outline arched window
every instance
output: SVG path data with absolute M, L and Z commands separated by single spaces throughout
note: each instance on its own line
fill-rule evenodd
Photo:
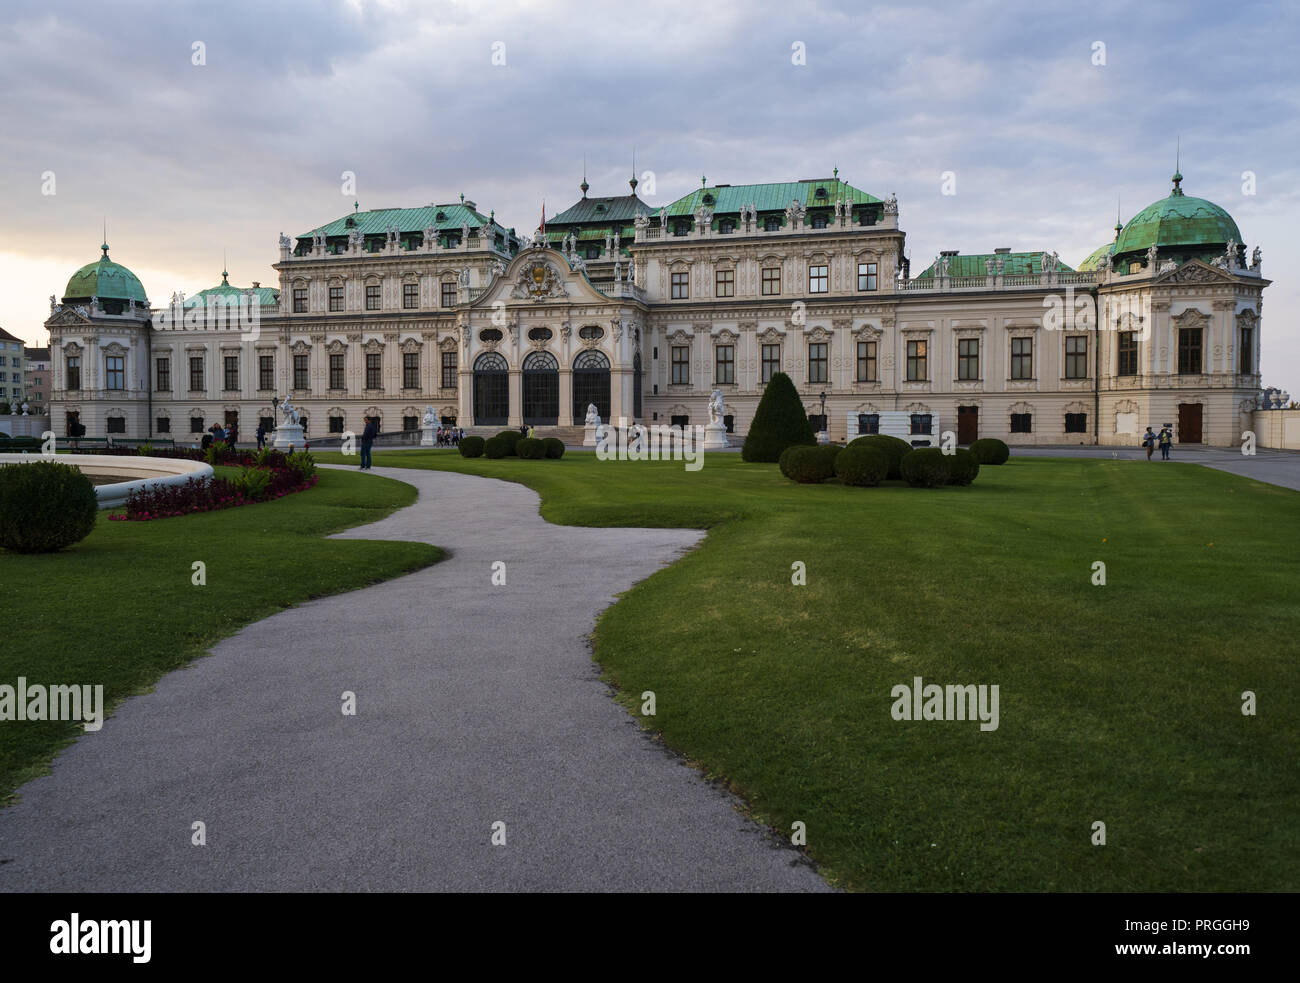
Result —
M 587 350 L 578 354 L 573 363 L 572 379 L 574 424 L 580 426 L 585 419 L 588 405 L 595 404 L 602 421 L 610 422 L 610 364 L 608 359 L 601 351 Z
M 528 355 L 523 362 L 522 392 L 523 402 L 523 420 L 524 424 L 553 426 L 558 423 L 559 409 L 559 384 L 558 363 L 553 353 L 538 351 Z
M 474 365 L 473 376 L 474 422 L 479 425 L 504 425 L 509 417 L 508 364 L 501 354 L 493 352 L 480 354 Z

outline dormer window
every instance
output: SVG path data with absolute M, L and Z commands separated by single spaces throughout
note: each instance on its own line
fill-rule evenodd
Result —
M 775 216 L 768 216 L 764 222 L 764 230 L 770 232 L 775 231 L 779 231 L 780 227 L 780 219 Z
M 596 245 L 590 245 L 586 247 L 585 258 L 593 260 L 599 258 L 602 249 Z
M 438 211 L 435 217 L 436 221 L 443 222 L 441 221 L 446 221 L 447 218 L 445 213 L 441 211 Z
M 812 228 L 817 229 L 825 229 L 827 226 L 826 216 L 818 214 L 812 218 Z
M 719 221 L 719 230 L 720 234 L 729 234 L 734 232 L 735 224 L 733 220 L 729 219 L 724 219 Z
M 706 193 L 703 197 L 703 203 L 707 205 L 713 205 L 715 201 L 714 196 L 710 193 Z
M 602 203 L 598 203 L 595 207 L 595 211 L 598 213 L 604 213 L 606 210 L 606 206 Z
M 690 227 L 689 223 L 685 222 L 680 222 L 675 224 L 674 229 L 674 236 L 682 237 L 688 234 Z
M 818 199 L 826 199 L 828 196 L 827 190 L 823 187 L 818 187 L 815 192 L 815 197 Z

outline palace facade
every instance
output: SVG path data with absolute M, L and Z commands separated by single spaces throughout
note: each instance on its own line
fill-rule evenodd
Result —
M 137 277 L 107 255 L 75 272 L 60 299 L 51 297 L 52 424 L 59 434 L 75 418 L 94 436 L 197 438 L 214 422 L 236 422 L 244 440 L 287 393 L 308 421 L 308 438 L 361 430 L 363 416 L 379 417 L 382 431 L 416 429 L 427 405 L 444 421 L 466 427 L 581 427 L 589 402 L 608 420 L 704 424 L 711 390 L 722 390 L 730 430 L 745 433 L 770 375 L 784 370 L 795 383 L 815 424 L 835 441 L 875 429 L 884 411 L 905 411 L 919 441 L 953 429 L 961 443 L 991 435 L 1013 444 L 1133 444 L 1146 425 L 1173 424 L 1180 443 L 1236 444 L 1258 404 L 1262 279 L 1259 248 L 1248 258 L 1234 219 L 1215 204 L 1183 194 L 1178 173 L 1171 192 L 1116 228 L 1116 236 L 1073 269 L 1051 251 L 942 252 L 920 275 L 911 276 L 896 199 L 874 197 L 837 177 L 760 185 L 708 184 L 661 208 L 636 196 L 589 197 L 585 178 L 577 201 L 526 240 L 469 202 L 351 213 L 293 238 L 281 235 L 276 287 L 220 285 L 153 307 Z

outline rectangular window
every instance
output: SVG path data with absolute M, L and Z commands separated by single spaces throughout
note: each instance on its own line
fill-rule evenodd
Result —
M 1075 335 L 1065 337 L 1065 379 L 1084 379 L 1088 377 L 1087 356 L 1088 352 L 1087 335 Z
M 457 292 L 457 284 L 453 281 L 444 281 L 441 285 L 441 306 L 444 308 L 450 308 L 456 306 Z
M 328 427 L 330 433 L 343 433 L 344 429 L 344 417 L 340 416 L 332 416 L 328 418 Z
M 402 427 L 404 432 L 412 432 L 419 429 L 420 418 L 416 416 L 403 416 L 402 421 Z
M 341 390 L 345 388 L 344 362 L 345 354 L 329 354 L 329 390 Z
M 80 357 L 76 356 L 71 356 L 66 359 L 67 373 L 66 388 L 70 390 L 81 390 L 80 364 Z
M 762 346 L 761 379 L 762 383 L 767 384 L 773 375 L 780 371 L 780 344 L 766 344 Z
M 416 389 L 420 388 L 419 375 L 419 352 L 405 352 L 403 356 L 403 389 Z
M 1134 332 L 1120 332 L 1118 338 L 1118 376 L 1134 376 L 1138 374 L 1138 345 Z
M 377 284 L 367 284 L 365 289 L 366 293 L 365 297 L 367 310 L 380 310 L 380 303 L 381 287 Z
M 1199 374 L 1203 371 L 1202 352 L 1202 330 L 1198 328 L 1180 328 L 1179 333 L 1178 374 Z
M 716 347 L 716 361 L 715 382 L 719 384 L 734 384 L 734 346 L 726 345 Z
M 715 296 L 720 297 L 733 297 L 735 285 L 735 270 L 717 270 L 715 276 Z
M 170 376 L 170 359 L 166 358 L 160 358 L 156 360 L 156 383 L 155 387 L 156 391 L 167 391 L 171 389 Z
M 1065 415 L 1065 433 L 1087 433 L 1087 413 L 1067 413 Z
M 924 340 L 907 341 L 906 350 L 906 375 L 907 381 L 928 381 L 928 342 Z
M 828 267 L 824 265 L 810 265 L 808 275 L 808 293 L 823 293 L 828 291 Z
M 1025 337 L 1011 338 L 1011 379 L 1016 380 L 1028 380 L 1033 378 L 1032 363 L 1032 351 L 1033 339 Z
M 1250 375 L 1253 371 L 1253 327 L 1243 326 L 1240 330 L 1239 350 L 1240 360 L 1240 374 Z
M 115 417 L 111 416 L 106 418 L 106 432 L 111 434 L 116 433 L 126 433 L 125 417 Z
M 687 299 L 689 296 L 688 279 L 688 272 L 675 272 L 671 274 L 671 299 Z
M 876 341 L 860 341 L 857 345 L 857 382 L 873 382 L 877 381 Z
M 442 352 L 442 373 L 441 388 L 446 389 L 457 389 L 457 352 Z
M 809 383 L 826 383 L 828 376 L 828 343 L 809 343 L 809 370 L 808 379 Z
M 1027 413 L 1012 413 L 1010 416 L 1010 433 L 1032 433 L 1032 415 Z
M 190 417 L 190 433 L 195 434 L 202 434 L 205 430 L 203 417 Z
M 304 354 L 295 354 L 293 357 L 293 388 L 297 390 L 307 390 L 309 387 L 309 371 L 308 362 L 309 356 Z
M 689 346 L 673 346 L 671 352 L 672 378 L 672 384 L 679 385 L 689 384 L 690 380 L 689 369 Z
M 371 390 L 378 390 L 382 388 L 381 353 L 366 353 L 365 358 L 366 381 L 365 388 Z
M 307 302 L 307 288 L 293 288 L 293 313 L 304 313 L 308 311 Z
M 932 414 L 911 414 L 910 419 L 910 434 L 915 435 L 928 435 L 932 434 Z
M 979 379 L 979 339 L 958 339 L 958 381 L 975 381 Z
M 873 291 L 877 290 L 877 263 L 859 263 L 857 269 L 857 289 L 860 291 Z
M 170 433 L 170 417 L 158 417 L 156 420 L 156 424 L 155 429 L 157 433 L 162 434 Z
M 343 304 L 344 290 L 342 286 L 330 286 L 328 291 L 330 312 L 339 312 L 344 310 Z
M 105 360 L 106 375 L 105 388 L 111 390 L 124 390 L 124 356 L 108 356 Z M 14 380 L 17 381 L 17 375 Z
M 418 283 L 403 283 L 403 309 L 415 309 L 418 305 L 418 295 L 419 287 Z
M 202 391 L 205 389 L 204 380 L 204 360 L 202 356 L 194 356 L 189 358 L 189 373 L 190 379 L 189 386 L 189 390 L 195 392 Z
M 762 268 L 761 294 L 765 296 L 773 296 L 780 295 L 781 291 L 781 276 L 779 267 Z
M 228 391 L 234 391 L 239 389 L 239 382 L 238 378 L 239 372 L 239 361 L 238 356 L 224 356 L 223 390 Z
M 259 355 L 259 376 L 258 389 L 262 391 L 270 391 L 274 389 L 274 356 L 270 355 Z
M 879 434 L 879 414 L 858 414 L 859 435 Z

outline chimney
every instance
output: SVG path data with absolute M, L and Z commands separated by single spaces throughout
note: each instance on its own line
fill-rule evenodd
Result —
M 1000 248 L 995 248 L 994 253 L 998 255 L 1009 255 L 1011 251 L 1011 247 L 998 247 Z
M 260 282 L 256 281 L 253 281 L 252 285 L 254 289 L 256 289 L 260 288 Z

